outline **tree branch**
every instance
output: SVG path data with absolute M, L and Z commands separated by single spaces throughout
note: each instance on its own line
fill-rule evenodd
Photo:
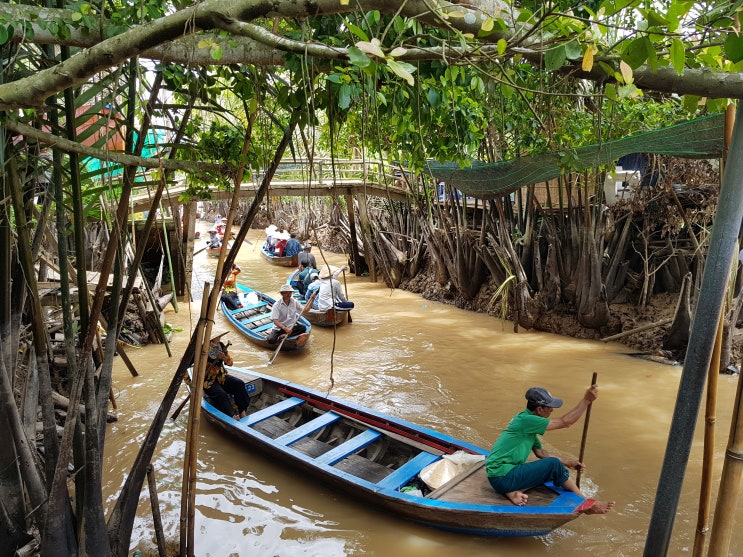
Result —
M 104 161 L 119 163 L 125 166 L 134 166 L 152 169 L 161 168 L 168 170 L 192 171 L 199 170 L 210 170 L 223 171 L 227 169 L 224 165 L 213 163 L 172 160 L 165 158 L 145 158 L 117 152 L 106 151 L 87 146 L 37 129 L 33 127 L 7 119 L 2 125 L 8 130 L 33 139 L 66 152 L 74 152 Z

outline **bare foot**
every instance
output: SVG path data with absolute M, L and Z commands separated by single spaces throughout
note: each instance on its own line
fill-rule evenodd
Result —
M 612 501 L 607 502 L 601 501 L 596 501 L 592 499 L 587 499 L 584 503 L 576 509 L 577 512 L 589 515 L 608 514 L 613 508 L 616 502 Z
M 526 505 L 529 496 L 522 492 L 523 491 L 515 491 L 506 493 L 506 495 L 513 504 L 518 506 L 522 506 Z

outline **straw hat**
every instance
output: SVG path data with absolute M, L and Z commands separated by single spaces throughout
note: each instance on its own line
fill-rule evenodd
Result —
M 284 284 L 280 287 L 279 292 L 279 293 L 288 292 L 294 292 L 294 288 L 290 285 L 288 284 Z
M 337 268 L 333 266 L 331 266 L 323 265 L 319 271 L 319 279 L 326 279 L 331 277 L 333 273 Z

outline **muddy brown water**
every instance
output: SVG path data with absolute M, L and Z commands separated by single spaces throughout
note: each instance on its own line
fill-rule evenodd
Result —
M 568 410 L 580 399 L 594 371 L 598 372 L 600 395 L 591 413 L 582 486 L 590 497 L 616 500 L 616 511 L 607 516 L 581 517 L 545 537 L 497 539 L 447 533 L 399 520 L 353 500 L 243 447 L 208 423 L 202 425 L 198 450 L 197 510 L 195 536 L 196 556 L 315 556 L 374 555 L 383 557 L 444 555 L 511 556 L 642 555 L 682 368 L 630 357 L 626 345 L 579 340 L 535 332 L 514 333 L 510 323 L 426 300 L 408 292 L 396 291 L 347 274 L 348 295 L 356 304 L 352 323 L 333 331 L 314 328 L 308 350 L 282 354 L 268 367 L 271 353 L 245 342 L 221 314 L 216 315 L 215 332 L 229 331 L 235 365 L 259 370 L 324 391 L 330 388 L 331 373 L 335 383 L 331 394 L 489 448 L 509 419 L 524 406 L 524 391 L 539 384 L 565 399 Z M 173 356 L 168 358 L 164 345 L 154 345 L 127 351 L 141 375 L 133 378 L 118 357 L 113 375 L 119 420 L 109 425 L 104 466 L 106 504 L 112 506 L 196 322 L 201 300 L 180 303 L 177 314 L 170 307 L 165 320 L 184 331 L 174 335 L 171 345 Z M 168 419 L 153 461 L 166 537 L 177 540 L 180 505 L 180 482 L 187 417 L 185 410 L 175 422 Z M 699 419 L 671 544 L 670 555 L 691 554 L 696 526 L 703 436 Z M 258 248 L 263 233 L 254 232 L 239 251 L 240 281 L 270 293 L 277 291 L 291 269 L 272 266 L 262 260 Z M 719 386 L 714 490 L 716 494 L 732 413 L 737 377 L 721 376 Z M 131 546 L 149 553 L 154 546 L 150 501 L 144 486 Z M 545 447 L 564 456 L 579 454 L 583 421 L 566 430 L 550 432 L 545 436 Z M 216 261 L 202 253 L 196 256 L 193 296 L 200 297 L 204 281 L 212 282 Z M 743 530 L 734 528 L 731 556 L 743 545 Z M 343 264 L 342 255 L 325 254 L 332 264 Z

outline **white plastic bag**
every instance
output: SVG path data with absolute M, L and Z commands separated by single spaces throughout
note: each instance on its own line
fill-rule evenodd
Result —
M 480 463 L 485 459 L 485 455 L 477 455 L 468 453 L 464 451 L 458 451 L 449 455 L 443 455 L 442 459 L 433 463 L 422 470 L 419 475 L 426 485 L 432 490 L 440 487 L 458 475 L 468 470 L 474 466 Z

